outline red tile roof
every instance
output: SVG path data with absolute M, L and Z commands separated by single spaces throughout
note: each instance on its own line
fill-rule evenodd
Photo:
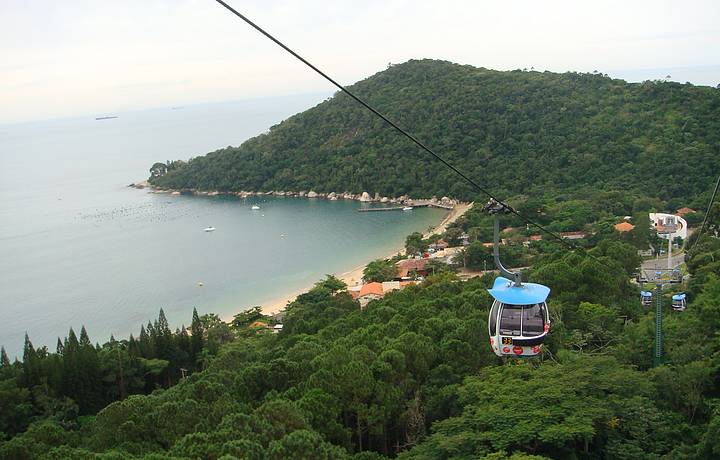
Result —
M 631 224 L 627 222 L 623 222 L 615 225 L 614 227 L 617 231 L 622 232 L 628 232 L 634 229 L 634 225 Z
M 371 282 L 363 285 L 359 292 L 358 298 L 363 296 L 373 294 L 382 297 L 384 294 L 382 283 L 378 282 Z
M 414 270 L 418 272 L 424 271 L 428 261 L 428 259 L 407 259 L 397 262 L 396 264 L 398 268 L 398 276 L 402 278 L 407 277 L 410 272 Z

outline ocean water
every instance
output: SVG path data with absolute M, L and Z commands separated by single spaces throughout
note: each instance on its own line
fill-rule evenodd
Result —
M 0 318 L 0 342 L 11 356 L 21 354 L 24 333 L 28 333 L 35 346 L 48 345 L 53 351 L 56 339 L 85 325 L 93 341 L 104 342 L 112 334 L 120 338 L 139 331 L 140 324 L 155 318 L 162 306 L 172 327 L 190 323 L 192 308 L 225 316 L 304 288 L 328 273 L 339 274 L 399 247 L 408 233 L 425 230 L 441 220 L 445 212 L 433 209 L 417 209 L 410 212 L 358 213 L 359 202 L 315 200 L 296 198 L 253 198 L 172 196 L 128 188 L 127 184 L 146 178 L 152 162 L 195 156 L 228 145 L 235 145 L 295 113 L 319 103 L 326 95 L 312 95 L 190 106 L 180 110 L 158 109 L 119 114 L 117 119 L 98 121 L 90 117 L 0 126 Z M 215 226 L 216 232 L 203 232 L 206 226 Z M 251 205 L 258 204 L 262 210 L 252 212 Z

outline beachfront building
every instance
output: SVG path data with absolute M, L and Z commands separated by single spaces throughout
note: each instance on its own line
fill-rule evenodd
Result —
M 400 290 L 411 284 L 417 284 L 413 281 L 390 281 L 386 282 L 373 282 L 358 286 L 348 288 L 348 291 L 354 300 L 358 300 L 360 304 L 361 309 L 365 307 L 370 301 L 382 298 L 388 293 L 396 290 Z
M 683 240 L 687 238 L 687 223 L 684 218 L 678 215 L 674 215 L 665 213 L 649 213 L 649 217 L 656 231 L 661 238 L 673 240 L 677 237 L 683 238 Z
M 434 251 L 440 251 L 445 249 L 449 247 L 448 243 L 441 239 L 437 241 L 437 242 L 429 244 L 428 248 Z
M 382 283 L 378 282 L 373 282 L 363 285 L 357 293 L 357 298 L 356 298 L 359 302 L 361 308 L 364 308 L 370 301 L 382 298 L 384 296 L 384 292 Z
M 417 276 L 427 276 L 426 266 L 428 262 L 428 259 L 406 259 L 396 262 L 397 270 L 397 275 L 395 280 L 399 281 L 411 279 Z
M 429 258 L 431 259 L 440 261 L 448 264 L 452 264 L 457 258 L 459 254 L 463 251 L 464 247 L 449 247 L 447 248 L 430 254 Z
M 401 282 L 399 281 L 385 281 L 387 282 L 382 282 L 383 295 L 394 290 L 398 290 L 401 289 Z

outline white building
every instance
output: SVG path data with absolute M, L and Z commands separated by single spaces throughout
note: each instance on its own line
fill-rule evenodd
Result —
M 683 240 L 687 238 L 687 222 L 682 217 L 675 215 L 663 213 L 649 213 L 649 217 L 660 237 L 666 239 L 673 239 L 680 236 Z

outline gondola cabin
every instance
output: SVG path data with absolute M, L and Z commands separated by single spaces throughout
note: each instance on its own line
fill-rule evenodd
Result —
M 641 304 L 646 306 L 652 304 L 653 295 L 652 292 L 648 291 L 642 291 L 641 290 L 640 295 Z
M 685 293 L 681 293 L 672 296 L 672 309 L 676 311 L 684 311 L 686 308 L 687 303 L 686 300 L 686 295 Z
M 524 283 L 518 286 L 508 279 L 503 277 L 497 277 L 492 288 L 488 290 L 494 299 L 489 316 L 489 325 L 490 345 L 497 356 L 531 357 L 539 354 L 543 343 L 550 327 L 549 315 L 546 300 L 550 292 L 549 288 L 543 285 L 532 283 Z

